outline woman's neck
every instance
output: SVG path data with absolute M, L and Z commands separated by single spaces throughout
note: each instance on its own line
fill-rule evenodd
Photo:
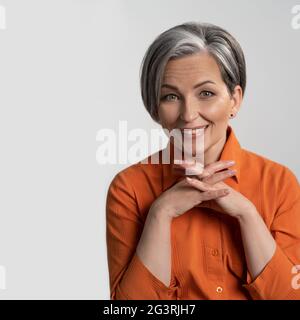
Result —
M 220 158 L 227 139 L 227 132 L 225 132 L 225 133 L 216 143 L 211 146 L 205 151 L 204 158 L 204 164 L 205 166 L 211 163 L 218 161 Z
M 204 155 L 204 166 L 217 161 L 220 159 L 221 155 L 227 139 L 227 129 L 225 133 L 216 143 L 215 143 L 205 150 Z M 176 157 L 175 153 L 176 154 L 174 151 L 175 150 L 174 143 L 170 141 L 169 140 L 169 144 L 170 150 L 169 148 L 170 154 L 170 159 L 172 164 L 176 158 L 177 160 L 178 152 Z M 182 155 L 180 159 L 178 160 L 183 160 L 184 158 L 183 152 Z

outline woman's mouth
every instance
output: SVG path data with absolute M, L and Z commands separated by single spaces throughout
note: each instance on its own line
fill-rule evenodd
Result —
M 198 136 L 202 134 L 203 134 L 203 132 L 210 126 L 208 125 L 203 125 L 205 126 L 201 126 L 193 128 L 184 128 L 180 129 L 183 135 L 192 136 Z

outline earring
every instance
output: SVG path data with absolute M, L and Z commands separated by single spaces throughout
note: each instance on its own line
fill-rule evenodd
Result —
M 234 116 L 234 114 L 230 114 L 230 118 L 233 118 Z

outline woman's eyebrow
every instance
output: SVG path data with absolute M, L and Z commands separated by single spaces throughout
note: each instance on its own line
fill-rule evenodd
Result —
M 197 89 L 196 88 L 205 84 L 208 83 L 216 84 L 216 83 L 210 80 L 206 80 L 204 81 L 199 83 L 194 86 L 193 89 Z M 168 88 L 174 89 L 178 91 L 180 90 L 175 86 L 168 84 L 167 85 L 166 83 L 162 85 L 161 88 L 165 87 Z

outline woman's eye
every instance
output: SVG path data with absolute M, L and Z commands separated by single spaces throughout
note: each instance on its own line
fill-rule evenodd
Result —
M 178 98 L 177 95 L 173 94 L 168 94 L 164 96 L 161 99 L 161 100 L 166 101 L 174 101 Z M 200 93 L 201 98 L 202 97 L 207 98 L 214 96 L 214 93 L 209 91 L 208 91 L 205 90 Z
M 176 95 L 172 94 L 167 94 L 169 95 L 164 95 L 166 96 L 162 97 L 162 100 L 171 101 L 173 101 L 173 99 L 168 99 L 168 97 L 174 97 L 172 98 L 177 97 Z
M 202 91 L 200 94 L 201 96 L 206 98 L 209 97 L 213 96 L 215 94 L 209 91 Z

